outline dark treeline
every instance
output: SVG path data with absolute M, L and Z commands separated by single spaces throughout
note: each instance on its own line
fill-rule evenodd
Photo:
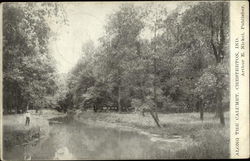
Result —
M 65 100 L 60 103 L 68 105 L 63 107 L 79 108 L 83 109 L 92 108 L 97 109 L 104 106 L 117 106 L 119 112 L 134 109 L 137 111 L 150 111 L 154 119 L 158 120 L 157 112 L 183 112 L 200 111 L 201 119 L 203 119 L 203 111 L 215 112 L 220 119 L 220 123 L 224 124 L 224 120 L 223 111 L 228 110 L 229 106 L 229 52 L 228 48 L 229 42 L 229 7 L 227 2 L 220 3 L 210 2 L 191 4 L 184 3 L 169 13 L 163 6 L 157 5 L 148 5 L 141 7 L 128 4 L 121 5 L 118 11 L 110 15 L 107 23 L 105 27 L 105 35 L 101 38 L 97 47 L 90 41 L 82 46 L 82 57 L 74 68 L 70 73 L 70 77 L 68 81 L 69 91 Z

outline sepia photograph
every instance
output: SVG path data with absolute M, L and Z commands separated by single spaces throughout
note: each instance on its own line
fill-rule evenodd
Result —
M 84 160 L 123 159 L 226 159 L 230 157 L 230 1 L 209 1 L 205 2 L 193 1 L 161 1 L 157 2 L 12 2 L 2 4 L 2 116 L 2 160 Z

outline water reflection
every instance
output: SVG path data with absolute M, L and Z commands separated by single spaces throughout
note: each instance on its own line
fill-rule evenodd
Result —
M 157 141 L 152 141 L 148 136 L 136 133 L 136 132 L 121 131 L 113 129 L 99 128 L 90 127 L 86 125 L 76 122 L 72 122 L 67 124 L 61 124 L 51 125 L 51 131 L 50 136 L 46 139 L 39 142 L 38 144 L 34 145 L 21 146 L 13 148 L 11 151 L 5 151 L 6 154 L 5 159 L 16 159 L 25 158 L 26 160 L 31 159 L 73 159 L 150 159 L 169 158 L 171 157 L 169 153 L 174 148 L 170 146 L 180 147 L 181 146 L 180 142 L 173 143 L 169 144 L 167 142 Z

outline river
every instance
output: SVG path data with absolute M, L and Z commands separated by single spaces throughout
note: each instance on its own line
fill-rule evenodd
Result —
M 23 146 L 15 146 L 8 150 L 4 149 L 4 159 L 8 160 L 23 159 L 41 160 L 48 159 L 118 159 L 150 159 L 171 158 L 171 150 L 174 150 L 176 147 L 181 146 L 181 143 L 177 141 L 172 142 L 160 141 L 155 140 L 150 137 L 146 135 L 140 134 L 138 132 L 118 130 L 110 128 L 91 127 L 88 125 L 75 121 L 71 121 L 71 122 L 59 124 L 54 124 L 50 125 L 51 130 L 48 138 L 42 139 L 35 143 Z

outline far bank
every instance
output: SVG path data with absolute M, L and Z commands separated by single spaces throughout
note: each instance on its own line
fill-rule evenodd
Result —
M 220 124 L 218 118 L 215 118 L 214 113 L 204 113 L 204 121 L 201 121 L 198 113 L 159 114 L 159 118 L 162 128 L 158 128 L 149 113 L 144 116 L 138 113 L 125 113 L 121 114 L 117 113 L 95 113 L 91 111 L 82 113 L 74 116 L 75 119 L 85 124 L 92 126 L 99 127 L 112 128 L 117 129 L 122 131 L 126 130 L 131 131 L 136 131 L 139 133 L 149 136 L 152 141 L 159 141 L 167 143 L 170 138 L 183 138 L 183 144 L 181 149 L 177 149 L 175 154 L 177 158 L 185 156 L 185 158 L 217 158 L 229 158 L 229 143 L 230 139 L 229 132 L 229 114 L 227 111 L 225 114 L 226 126 L 224 127 Z

